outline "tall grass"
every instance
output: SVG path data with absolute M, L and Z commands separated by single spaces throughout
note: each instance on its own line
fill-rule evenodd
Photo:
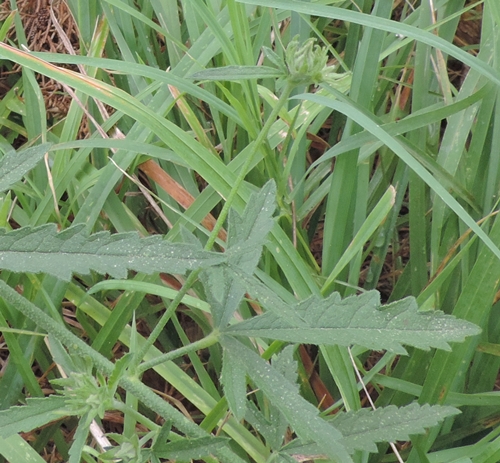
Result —
M 494 390 L 500 361 L 497 295 L 500 271 L 499 226 L 496 215 L 499 188 L 497 94 L 500 79 L 498 50 L 500 7 L 496 1 L 357 1 L 311 2 L 292 0 L 195 0 L 172 2 L 153 0 L 67 0 L 80 36 L 77 53 L 32 52 L 18 10 L 3 19 L 0 37 L 7 45 L 0 46 L 6 91 L 0 104 L 0 148 L 4 155 L 21 146 L 53 142 L 48 157 L 1 199 L 0 226 L 10 228 L 56 222 L 61 229 L 80 223 L 89 231 L 138 231 L 142 236 L 164 232 L 170 241 L 180 241 L 184 227 L 205 242 L 243 167 L 248 169 L 232 205 L 241 214 L 252 193 L 272 178 L 278 187 L 279 222 L 272 230 L 258 272 L 262 281 L 286 302 L 339 292 L 344 297 L 377 287 L 389 302 L 414 295 L 424 310 L 440 310 L 482 326 L 483 334 L 456 345 L 451 352 L 409 350 L 409 356 L 382 355 L 354 345 L 352 356 L 378 406 L 403 405 L 413 402 L 454 405 L 463 411 L 399 449 L 406 462 L 500 461 L 498 427 L 500 396 Z M 62 317 L 98 351 L 109 358 L 121 355 L 134 342 L 133 321 L 140 321 L 138 336 L 148 337 L 171 298 L 165 289 L 178 289 L 185 281 L 181 276 L 135 274 L 116 284 L 94 274 L 63 282 L 54 277 L 1 272 L 8 285 L 22 287 L 24 296 L 55 317 Z M 209 352 L 156 366 L 151 386 L 164 388 L 164 397 L 206 429 L 231 438 L 235 452 L 246 461 L 267 462 L 271 450 L 253 426 L 230 415 L 220 387 L 221 351 L 212 346 Z M 262 144 L 253 148 L 282 89 L 274 78 L 198 83 L 189 76 L 207 68 L 240 65 L 271 64 L 261 51 L 267 46 L 280 55 L 295 35 L 304 40 L 313 36 L 329 50 L 339 72 L 353 72 L 348 96 L 329 86 L 296 89 Z M 317 350 L 300 349 L 301 394 L 327 414 L 340 408 L 357 411 L 366 405 L 348 347 L 322 346 Z M 8 408 L 26 396 L 42 397 L 56 373 L 50 369 L 52 355 L 40 336 L 3 331 L 7 351 L 0 381 L 0 409 Z M 148 354 L 148 359 L 188 344 L 212 330 L 202 287 L 194 284 L 182 306 Z M 65 461 L 68 457 L 68 431 L 55 424 L 30 437 L 36 454 L 53 451 Z M 44 75 L 62 84 L 58 92 L 72 92 L 69 106 L 53 118 L 47 111 L 49 97 L 38 76 Z M 476 15 L 482 17 L 480 44 L 453 45 L 458 23 Z M 0 302 L 0 325 L 36 332 L 36 327 Z M 355 462 L 393 461 L 382 445 L 377 453 L 357 452 Z M 8 461 L 24 444 L 20 438 L 0 443 L 0 452 Z M 122 431 L 128 438 L 136 433 L 137 415 L 125 414 Z M 64 43 L 63 30 L 55 26 L 53 17 L 48 41 Z M 282 348 L 282 343 L 258 344 L 267 359 Z M 446 65 L 452 60 L 461 66 L 461 79 L 452 81 Z M 238 315 L 248 319 L 260 308 L 245 301 Z M 137 400 L 128 392 L 124 400 L 132 409 L 141 410 Z M 216 245 L 224 249 L 225 230 L 220 231 Z M 321 256 L 310 252 L 319 240 Z M 264 396 L 257 396 L 259 406 L 266 408 Z

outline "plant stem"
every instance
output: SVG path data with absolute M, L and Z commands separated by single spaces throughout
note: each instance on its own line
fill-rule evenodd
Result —
M 162 332 L 165 326 L 188 291 L 194 283 L 201 272 L 201 269 L 195 270 L 189 275 L 184 284 L 175 297 L 171 302 L 165 312 L 157 323 L 150 334 L 145 340 L 142 346 L 136 354 L 135 359 L 131 364 L 130 371 L 132 371 L 139 366 L 140 362 L 146 355 L 151 346 L 152 346 Z
M 137 370 L 139 374 L 162 363 L 172 360 L 179 357 L 211 346 L 217 343 L 219 338 L 219 334 L 218 330 L 214 330 L 207 336 L 197 341 L 159 356 L 147 362 L 141 363 Z
M 248 171 L 259 148 L 262 144 L 267 142 L 267 136 L 280 111 L 287 102 L 290 95 L 294 87 L 291 83 L 287 82 L 283 91 L 280 97 L 253 144 L 250 152 L 245 163 L 242 167 L 237 177 L 205 246 L 205 250 L 211 250 L 226 219 L 230 209 L 246 176 Z M 146 340 L 136 357 L 136 364 L 131 367 L 138 367 L 139 363 L 156 340 L 163 330 L 168 321 L 173 314 L 183 298 L 201 273 L 202 269 L 198 269 L 191 272 L 184 284 L 170 304 Z M 144 367 L 140 366 L 140 371 L 145 371 Z
M 0 279 L 0 297 L 61 342 L 73 355 L 86 356 L 90 357 L 97 370 L 109 377 L 113 372 L 115 365 L 110 361 L 68 330 L 62 324 L 57 322 L 28 300 Z M 134 395 L 145 405 L 166 420 L 171 420 L 174 427 L 189 437 L 205 437 L 209 435 L 197 425 L 188 419 L 180 412 L 157 395 L 136 378 L 122 376 L 118 383 L 127 391 Z M 227 447 L 214 451 L 217 457 L 225 463 L 243 463 L 245 462 Z
M 281 95 L 275 106 L 259 134 L 253 143 L 252 149 L 235 182 L 219 216 L 205 247 L 206 250 L 211 250 L 225 221 L 240 187 L 243 182 L 249 168 L 252 165 L 253 159 L 259 148 L 263 143 L 267 142 L 267 136 L 280 111 L 287 102 L 289 97 L 295 86 L 291 83 L 287 82 Z

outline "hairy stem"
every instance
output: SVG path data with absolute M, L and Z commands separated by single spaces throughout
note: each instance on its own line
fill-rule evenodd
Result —
M 40 327 L 55 337 L 75 355 L 90 357 L 96 368 L 102 373 L 108 376 L 114 372 L 114 364 L 59 323 L 54 320 L 0 279 L 0 297 L 10 304 L 34 322 Z M 210 435 L 187 418 L 180 412 L 158 396 L 140 381 L 136 378 L 131 378 L 123 376 L 119 381 L 120 386 L 135 396 L 145 405 L 166 420 L 171 420 L 174 427 L 189 437 L 205 437 Z M 245 462 L 228 448 L 222 448 L 214 452 L 221 461 L 228 463 L 243 463 Z

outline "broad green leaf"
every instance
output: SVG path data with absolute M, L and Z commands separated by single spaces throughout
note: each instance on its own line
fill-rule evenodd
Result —
M 245 418 L 265 439 L 267 444 L 275 451 L 279 450 L 283 444 L 288 427 L 288 423 L 286 418 L 277 406 L 272 403 L 269 404 L 266 417 L 252 401 L 248 401 Z M 294 346 L 287 346 L 285 349 L 273 358 L 272 366 L 288 380 L 296 389 L 299 394 L 299 387 L 296 382 L 298 377 L 297 368 L 297 362 L 293 359 Z
M 407 406 L 399 408 L 392 406 L 385 407 L 374 410 L 365 409 L 340 415 L 332 422 L 344 436 L 343 443 L 350 450 L 365 450 L 371 452 L 377 452 L 376 442 L 385 442 L 406 441 L 410 440 L 410 435 L 426 433 L 426 428 L 430 428 L 443 421 L 444 419 L 461 413 L 458 409 L 448 406 L 431 406 L 427 404 L 421 406 L 417 403 L 413 403 Z
M 229 81 L 234 81 L 251 79 L 272 78 L 277 78 L 283 76 L 283 72 L 275 68 L 264 66 L 240 66 L 233 65 L 217 68 L 207 69 L 193 74 L 189 77 L 196 80 L 213 80 L 218 81 L 222 80 Z
M 169 435 L 170 435 L 172 424 L 170 420 L 166 420 L 163 424 L 159 430 L 157 435 L 151 448 L 154 453 L 157 449 L 161 451 L 161 447 L 165 445 Z
M 126 354 L 115 362 L 113 373 L 109 376 L 108 381 L 108 387 L 111 391 L 116 392 L 116 389 L 121 378 L 127 374 L 127 369 L 131 363 L 134 355 L 133 351 Z M 136 326 L 134 317 L 133 323 L 133 328 L 137 327 Z M 133 330 L 132 335 L 136 334 L 135 330 Z
M 45 398 L 35 398 L 27 399 L 26 405 L 14 406 L 8 409 L 0 411 L 0 437 L 5 438 L 21 432 L 28 432 L 45 425 L 50 422 L 71 414 L 66 408 L 66 400 L 63 396 L 53 395 Z
M 266 444 L 273 450 L 277 450 L 281 448 L 288 428 L 288 423 L 286 417 L 281 413 L 279 411 L 277 407 L 271 404 L 272 410 L 269 411 L 269 418 L 266 418 L 264 415 L 252 401 L 248 401 L 245 417 L 245 421 L 251 425 L 265 440 Z
M 110 433 L 109 437 L 114 440 L 119 444 L 104 452 L 99 454 L 99 460 L 104 463 L 125 462 L 131 462 L 144 463 L 151 460 L 148 459 L 152 452 L 148 449 L 141 449 L 138 435 L 134 434 L 128 438 L 120 434 Z M 95 452 L 87 447 L 86 450 L 91 454 Z M 97 453 L 93 456 L 97 457 Z
M 225 260 L 224 255 L 200 250 L 191 245 L 168 242 L 158 235 L 140 239 L 137 233 L 121 233 L 112 235 L 106 231 L 87 236 L 84 225 L 78 225 L 57 233 L 56 226 L 49 224 L 34 228 L 26 227 L 9 232 L 0 229 L 0 268 L 18 272 L 47 273 L 68 281 L 73 273 L 87 274 L 92 270 L 102 274 L 108 273 L 115 278 L 126 278 L 128 269 L 146 273 L 161 272 L 181 273 L 200 267 L 219 264 Z
M 272 217 L 276 208 L 276 187 L 275 182 L 271 180 L 265 184 L 259 192 L 252 195 L 242 215 L 232 211 L 229 218 L 228 239 L 228 251 L 232 254 L 241 255 L 240 248 L 262 247 L 267 240 L 267 236 L 273 227 L 275 222 Z M 252 271 L 247 272 L 252 274 Z
M 203 437 L 201 438 L 189 439 L 173 442 L 163 445 L 156 446 L 155 455 L 161 458 L 167 458 L 170 460 L 187 460 L 200 459 L 208 456 L 217 450 L 227 445 L 228 439 L 220 437 Z
M 223 197 L 229 195 L 236 176 L 232 169 L 228 169 L 222 161 L 213 156 L 201 145 L 188 134 L 176 125 L 157 113 L 159 107 L 168 110 L 162 104 L 164 92 L 159 91 L 155 97 L 156 111 L 116 87 L 52 66 L 29 54 L 4 44 L 0 43 L 1 55 L 43 74 L 74 87 L 74 88 L 113 106 L 120 111 L 148 126 L 147 133 L 154 133 L 169 147 L 183 157 L 186 164 L 196 171 Z M 317 286 L 304 265 L 300 265 L 299 255 L 284 231 L 276 225 L 271 232 L 271 240 L 273 244 L 269 249 L 298 294 L 304 297 L 313 291 L 317 291 Z M 106 199 L 116 183 L 122 175 L 113 164 L 103 168 L 96 185 L 92 189 L 75 218 L 76 222 L 86 224 L 88 229 L 92 228 Z M 249 188 L 243 184 L 234 207 L 241 211 L 249 196 Z M 132 153 L 121 153 L 119 158 L 113 157 L 122 169 L 126 169 L 135 157 Z M 137 130 L 136 137 L 143 138 L 143 130 L 135 125 L 132 131 Z M 190 50 L 190 56 L 186 56 L 186 65 L 192 61 L 193 46 Z M 47 209 L 52 198 L 48 195 L 43 200 Z M 199 46 L 206 50 L 206 42 Z
M 297 461 L 296 459 L 291 456 L 281 452 L 279 453 L 273 454 L 270 458 L 266 463 L 296 463 Z
M 76 355 L 91 357 L 95 367 L 105 375 L 110 375 L 113 371 L 113 363 L 94 350 L 84 341 L 17 292 L 0 279 L 0 295 L 10 307 L 14 307 L 36 323 L 39 327 L 54 335 Z M 189 436 L 196 437 L 205 437 L 206 433 L 197 425 L 187 418 L 175 408 L 167 403 L 139 380 L 122 377 L 120 382 L 124 389 L 129 391 L 137 397 L 141 397 L 141 401 L 165 420 L 171 420 L 176 429 Z M 202 410 L 207 410 L 209 401 L 216 402 L 208 394 L 187 375 L 182 378 L 182 370 L 177 369 L 176 377 L 171 377 L 174 384 L 178 379 L 184 383 L 191 381 L 198 389 L 198 393 L 202 398 L 191 401 Z M 222 448 L 217 453 L 221 461 L 235 463 L 244 461 L 235 454 L 228 448 Z M 249 435 L 247 439 L 251 442 L 248 447 L 255 455 L 263 454 L 264 450 L 254 452 L 253 448 L 259 449 L 260 443 Z M 130 333 L 125 330 L 124 334 L 120 340 L 126 345 L 130 342 Z M 233 423 L 227 427 L 231 436 L 234 429 L 238 427 L 238 423 Z M 244 428 L 239 427 L 243 429 L 238 429 L 235 434 L 245 434 Z M 79 430 L 86 423 L 81 418 Z M 164 368 L 157 369 L 164 372 Z M 206 393 L 206 398 L 202 396 Z
M 299 390 L 299 385 L 297 384 L 298 374 L 298 368 L 297 361 L 293 358 L 293 354 L 295 350 L 295 346 L 286 346 L 282 351 L 273 358 L 272 362 L 272 366 L 287 379 L 290 383 L 296 387 L 297 393 Z
M 231 267 L 232 272 L 245 284 L 246 290 L 250 293 L 251 297 L 259 300 L 261 304 L 276 313 L 278 317 L 288 320 L 288 323 L 292 324 L 298 328 L 306 328 L 308 325 L 295 310 L 294 306 L 283 301 L 273 290 L 269 288 L 254 276 L 248 274 L 237 267 Z
M 383 442 L 408 441 L 411 435 L 425 433 L 427 428 L 432 427 L 447 418 L 462 413 L 458 409 L 448 406 L 431 406 L 427 404 L 422 406 L 417 403 L 413 403 L 407 406 L 399 408 L 393 405 L 374 410 L 364 409 L 354 412 L 343 413 L 337 414 L 332 422 L 343 435 L 342 442 L 350 452 L 360 450 L 377 453 L 376 443 Z M 317 445 L 301 445 L 298 441 L 291 444 L 283 450 L 292 455 L 297 453 L 309 455 L 319 454 L 320 450 Z
M 224 348 L 229 350 L 240 359 L 252 381 L 283 414 L 287 419 L 290 425 L 301 439 L 307 442 L 311 441 L 320 446 L 322 453 L 326 454 L 336 462 L 353 463 L 344 447 L 340 442 L 342 436 L 339 431 L 319 417 L 318 410 L 297 393 L 296 387 L 266 361 L 253 351 L 230 336 L 223 336 L 220 341 Z
M 223 360 L 221 377 L 221 381 L 224 391 L 224 395 L 231 411 L 237 420 L 240 421 L 245 415 L 247 401 L 246 396 L 246 370 L 239 357 L 235 355 L 231 350 L 223 349 Z
M 45 143 L 46 144 L 39 145 L 15 152 L 13 151 L 5 155 L 0 161 L 0 191 L 4 191 L 10 189 L 15 183 L 23 178 L 32 168 L 36 166 L 39 162 L 49 150 L 51 144 Z
M 229 216 L 228 239 L 228 248 L 225 254 L 232 267 L 236 267 L 247 274 L 253 273 L 260 259 L 263 247 L 267 240 L 268 235 L 275 223 L 272 217 L 276 207 L 276 187 L 273 181 L 269 181 L 259 192 L 252 195 L 241 217 L 233 209 Z M 211 306 L 216 328 L 226 326 L 240 303 L 246 290 L 239 277 L 229 268 L 225 266 L 218 266 L 204 270 L 202 280 L 206 289 L 208 301 Z
M 283 75 L 285 75 L 288 71 L 288 70 L 283 59 L 278 55 L 271 49 L 263 45 L 262 50 L 265 55 L 276 67 L 282 71 Z
M 270 311 L 262 315 L 234 325 L 226 329 L 224 333 L 241 336 L 269 338 L 298 343 L 351 346 L 357 345 L 376 350 L 384 349 L 399 354 L 406 354 L 403 344 L 426 350 L 432 347 L 450 351 L 449 342 L 462 342 L 466 336 L 480 334 L 480 328 L 471 323 L 440 312 L 419 312 L 415 299 L 410 297 L 381 307 L 379 293 L 375 290 L 356 296 L 352 296 L 342 300 L 337 292 L 325 299 L 313 296 L 297 304 L 294 310 L 306 323 L 307 327 L 294 325 L 288 319 L 278 316 L 271 305 L 267 307 Z

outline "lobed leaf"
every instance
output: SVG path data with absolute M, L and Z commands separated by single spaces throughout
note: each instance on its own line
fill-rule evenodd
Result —
M 160 458 L 167 458 L 170 460 L 191 460 L 204 458 L 214 453 L 221 448 L 227 445 L 229 439 L 222 437 L 216 437 L 209 436 L 205 437 L 181 440 L 157 446 L 155 450 L 155 455 Z
M 82 460 L 82 456 L 90 428 L 93 417 L 87 414 L 81 417 L 73 437 L 73 440 L 70 448 L 68 452 L 69 458 L 68 463 L 80 463 Z
M 232 335 L 275 339 L 297 343 L 351 346 L 357 345 L 376 350 L 386 350 L 399 354 L 406 354 L 403 344 L 426 350 L 433 348 L 451 350 L 448 342 L 462 342 L 466 336 L 480 334 L 480 328 L 471 323 L 440 312 L 419 312 L 414 298 L 410 297 L 381 307 L 379 293 L 374 290 L 357 296 L 353 296 L 343 299 L 336 292 L 324 300 L 314 296 L 296 304 L 294 308 L 297 315 L 306 323 L 300 327 L 274 312 L 272 307 L 267 307 L 270 311 L 262 315 L 231 326 L 224 331 Z
M 272 218 L 276 208 L 276 186 L 275 182 L 271 180 L 265 184 L 259 192 L 252 195 L 241 217 L 237 212 L 232 211 L 229 217 L 228 238 L 228 246 L 232 253 L 239 254 L 238 247 L 243 245 L 248 248 L 254 247 L 254 249 L 263 246 L 267 240 L 267 236 L 276 222 Z
M 262 254 L 262 249 L 267 240 L 268 235 L 275 223 L 273 216 L 276 206 L 276 187 L 274 181 L 269 181 L 260 191 L 252 195 L 242 215 L 232 210 L 229 216 L 228 238 L 227 242 L 228 246 L 226 253 L 227 261 L 233 268 L 237 268 L 246 274 L 253 274 Z M 212 309 L 216 328 L 226 326 L 243 298 L 246 289 L 240 277 L 232 269 L 225 266 L 207 268 L 201 275 L 202 280 L 207 291 L 207 297 Z
M 266 417 L 251 400 L 247 402 L 247 411 L 245 418 L 265 439 L 267 444 L 275 451 L 280 449 L 285 439 L 288 427 L 288 422 L 278 406 L 271 402 L 266 408 Z M 300 393 L 297 381 L 298 376 L 297 369 L 297 363 L 292 356 L 296 347 L 291 345 L 286 347 L 277 355 L 273 357 L 272 366 L 280 373 L 295 387 L 297 393 Z
M 68 281 L 73 273 L 87 274 L 92 270 L 102 274 L 108 274 L 115 278 L 126 278 L 128 269 L 149 274 L 154 272 L 181 273 L 201 267 L 220 264 L 225 260 L 224 255 L 200 250 L 195 245 L 168 242 L 158 235 L 142 238 L 134 232 L 113 234 L 106 232 L 100 232 L 89 236 L 86 232 L 83 224 L 71 227 L 58 233 L 55 225 L 49 224 L 35 228 L 25 227 L 12 231 L 0 230 L 0 268 L 18 272 L 47 273 Z
M 377 449 L 376 442 L 410 441 L 410 434 L 423 434 L 428 429 L 443 421 L 444 419 L 462 413 L 455 407 L 424 404 L 413 403 L 407 406 L 399 408 L 393 405 L 375 410 L 364 409 L 339 415 L 333 422 L 336 427 L 344 436 L 343 443 L 350 451 L 363 450 L 376 453 Z
M 273 455 L 272 459 L 268 460 L 269 462 L 270 463 L 296 463 L 297 461 L 296 459 L 291 456 L 284 453 L 279 453 Z
M 13 406 L 8 409 L 0 411 L 0 437 L 5 438 L 21 432 L 28 432 L 45 425 L 50 422 L 71 414 L 66 405 L 66 400 L 63 396 L 53 395 L 48 397 L 27 399 L 26 405 L 18 406 Z
M 229 408 L 237 420 L 240 421 L 245 415 L 247 403 L 246 394 L 246 371 L 245 366 L 241 363 L 241 359 L 230 350 L 226 349 L 223 349 L 223 362 L 221 376 L 220 380 L 223 386 L 224 396 L 226 398 Z
M 410 435 L 425 433 L 427 428 L 432 427 L 447 418 L 462 413 L 454 407 L 425 404 L 421 406 L 417 403 L 413 403 L 407 406 L 399 408 L 393 405 L 375 410 L 367 409 L 338 414 L 332 422 L 344 437 L 341 441 L 351 454 L 358 450 L 376 453 L 378 451 L 376 443 L 383 442 L 410 441 Z M 291 455 L 302 454 L 314 456 L 322 452 L 316 444 L 303 444 L 298 440 L 284 447 L 283 451 Z
M 35 167 L 48 151 L 51 145 L 49 142 L 19 151 L 12 151 L 6 154 L 0 161 L 0 191 L 4 191 L 10 189 L 15 183 L 23 178 L 31 169 Z
M 222 336 L 221 341 L 222 346 L 240 359 L 252 381 L 267 397 L 273 405 L 280 409 L 290 425 L 301 439 L 307 442 L 312 441 L 319 445 L 322 452 L 326 454 L 336 462 L 347 463 L 353 463 L 341 441 L 343 435 L 335 428 L 320 417 L 317 409 L 297 392 L 296 386 L 291 384 L 288 380 L 273 367 L 256 353 L 230 336 Z

